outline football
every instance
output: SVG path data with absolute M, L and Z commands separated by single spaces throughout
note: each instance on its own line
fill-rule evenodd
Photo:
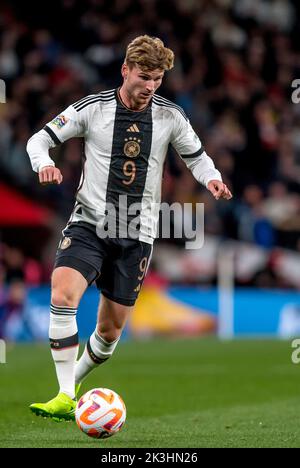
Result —
M 76 407 L 75 414 L 76 422 L 81 431 L 93 438 L 107 438 L 117 433 L 124 425 L 126 418 L 126 407 L 121 397 L 115 391 L 105 388 L 95 388 L 85 393 L 79 400 Z

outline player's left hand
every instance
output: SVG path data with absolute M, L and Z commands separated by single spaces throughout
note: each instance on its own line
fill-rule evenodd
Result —
M 221 198 L 228 200 L 232 198 L 232 194 L 226 185 L 222 182 L 218 180 L 212 180 L 208 183 L 207 188 L 212 194 L 217 201 Z

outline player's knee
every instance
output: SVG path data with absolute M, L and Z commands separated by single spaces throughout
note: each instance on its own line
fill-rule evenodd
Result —
M 97 324 L 97 332 L 106 342 L 110 343 L 119 339 L 125 326 L 128 316 L 132 308 L 104 299 L 101 306 L 100 316 L 99 320 Z
M 102 339 L 108 343 L 111 343 L 115 341 L 120 338 L 122 332 L 122 328 L 116 328 L 102 329 L 104 328 L 98 325 L 97 328 L 97 332 Z
M 62 306 L 69 307 L 76 307 L 78 306 L 76 296 L 72 292 L 65 290 L 57 288 L 52 289 L 51 299 L 51 303 L 54 305 L 64 307 Z

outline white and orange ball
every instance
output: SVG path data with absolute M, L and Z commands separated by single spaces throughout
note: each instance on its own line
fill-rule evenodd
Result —
M 95 388 L 85 393 L 78 401 L 75 412 L 76 422 L 81 431 L 94 438 L 106 438 L 110 437 L 119 431 L 124 425 L 126 418 L 126 407 L 121 397 L 115 392 L 109 389 L 103 388 Z

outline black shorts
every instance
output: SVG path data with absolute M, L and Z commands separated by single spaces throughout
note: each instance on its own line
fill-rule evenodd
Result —
M 80 272 L 85 278 L 89 285 L 95 281 L 97 286 L 101 291 L 104 296 L 118 303 L 129 306 L 134 305 L 144 279 L 152 253 L 152 245 L 135 239 L 109 238 L 103 239 L 97 236 L 96 227 L 88 223 L 79 222 L 70 224 L 64 231 L 57 251 L 54 268 L 63 266 L 72 268 Z

